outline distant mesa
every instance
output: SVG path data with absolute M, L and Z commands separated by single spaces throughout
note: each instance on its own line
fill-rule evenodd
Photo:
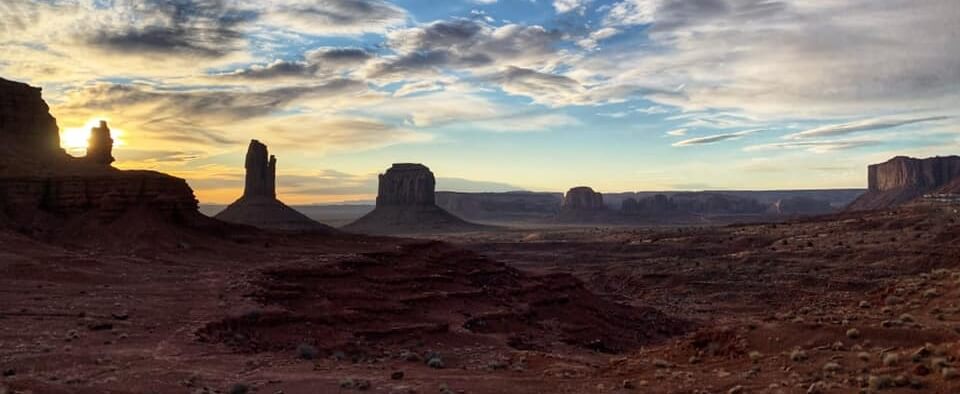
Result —
M 802 196 L 797 197 L 783 198 L 771 205 L 770 213 L 781 215 L 793 216 L 802 215 L 818 215 L 831 213 L 835 211 L 828 201 Z
M 870 210 L 891 208 L 911 202 L 928 194 L 954 194 L 960 191 L 960 156 L 935 157 L 923 159 L 912 158 L 903 156 L 897 156 L 883 163 L 868 166 L 868 191 L 849 205 L 848 210 Z
M 266 145 L 256 140 L 252 140 L 248 148 L 245 163 L 246 172 L 244 193 L 240 198 L 215 216 L 216 219 L 231 223 L 247 225 L 263 229 L 289 231 L 336 232 L 333 228 L 317 222 L 284 204 L 276 198 L 276 170 L 277 160 L 275 156 L 269 155 Z
M 480 230 L 486 227 L 468 222 L 444 210 L 436 205 L 435 189 L 436 181 L 433 173 L 425 165 L 410 163 L 397 163 L 380 175 L 376 207 L 373 211 L 342 228 L 347 231 L 372 234 L 390 234 L 448 232 Z
M 610 215 L 603 199 L 603 195 L 586 186 L 578 186 L 568 190 L 564 197 L 560 208 L 559 217 L 560 221 L 567 222 L 594 221 L 603 219 Z
M 518 191 L 508 192 L 487 192 L 475 193 L 440 191 L 435 194 L 437 203 L 442 208 L 462 218 L 469 220 L 497 222 L 533 221 L 546 222 L 555 220 L 563 199 L 563 193 Z
M 135 211 L 169 220 L 187 221 L 202 220 L 197 208 L 197 200 L 185 180 L 153 171 L 122 171 L 110 166 L 113 161 L 111 132 L 105 123 L 93 130 L 87 158 L 70 157 L 60 146 L 59 127 L 41 96 L 42 89 L 0 78 L 0 225 L 13 226 L 26 232 L 39 233 L 47 229 L 60 229 L 65 222 L 81 220 L 74 229 L 93 222 L 112 223 L 129 212 Z

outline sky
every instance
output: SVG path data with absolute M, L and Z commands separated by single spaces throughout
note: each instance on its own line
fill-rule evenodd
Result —
M 561 191 L 584 184 L 603 192 L 656 190 L 864 188 L 867 166 L 900 154 L 921 157 L 959 153 L 960 142 L 960 2 L 949 0 L 294 0 L 3 0 L 0 4 L 0 77 L 39 85 L 60 126 L 63 143 L 70 153 L 83 156 L 85 139 L 92 122 L 107 119 L 115 133 L 117 168 L 150 168 L 186 178 L 203 203 L 230 203 L 242 193 L 243 156 L 250 139 L 262 140 L 278 158 L 280 199 L 295 204 L 373 200 L 377 175 L 396 162 L 424 162 L 438 177 L 438 190 L 475 191 Z

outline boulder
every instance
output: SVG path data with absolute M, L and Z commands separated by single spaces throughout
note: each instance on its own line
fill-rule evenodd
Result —
M 910 202 L 928 193 L 934 193 L 948 187 L 960 177 L 960 156 L 935 157 L 923 159 L 919 159 L 902 156 L 897 156 L 883 163 L 868 166 L 868 191 L 848 206 L 848 210 L 866 210 L 890 208 Z
M 375 210 L 342 228 L 348 231 L 360 233 L 379 234 L 428 233 L 458 232 L 482 229 L 484 226 L 470 223 L 450 213 L 435 204 L 435 176 L 424 164 L 398 163 L 379 176 L 379 184 Z
M 241 197 L 213 218 L 231 223 L 246 225 L 262 229 L 288 231 L 304 231 L 330 233 L 336 232 L 333 228 L 317 222 L 288 206 L 276 198 L 276 176 L 277 160 L 275 156 L 269 155 L 266 145 L 256 140 L 252 140 L 248 148 L 245 161 L 246 174 L 245 179 L 245 187 Z

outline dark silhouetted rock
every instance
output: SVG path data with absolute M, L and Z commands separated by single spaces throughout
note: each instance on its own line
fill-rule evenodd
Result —
M 602 194 L 594 191 L 592 188 L 584 186 L 570 188 L 565 195 L 560 209 L 559 220 L 568 222 L 573 221 L 593 221 L 602 220 L 606 215 L 607 208 L 604 204 Z
M 375 209 L 371 212 L 343 228 L 352 232 L 375 234 L 390 234 L 469 231 L 482 229 L 483 226 L 467 222 L 437 206 L 435 202 L 435 178 L 433 173 L 423 164 L 398 163 L 379 176 L 378 194 Z
M 621 203 L 621 212 L 628 215 L 639 214 L 641 210 L 640 205 L 637 199 L 632 197 L 629 197 L 624 199 Z
M 0 79 L 0 216 L 26 231 L 39 231 L 76 218 L 96 218 L 103 222 L 111 222 L 128 212 L 135 210 L 162 218 L 192 221 L 202 217 L 197 210 L 198 202 L 185 180 L 153 171 L 123 171 L 110 167 L 112 145 L 106 125 L 94 129 L 90 158 L 72 158 L 59 147 L 59 131 L 56 121 L 49 113 L 49 108 L 40 95 L 41 90 L 25 84 Z
M 960 156 L 951 156 L 920 159 L 898 156 L 884 163 L 868 166 L 868 191 L 848 206 L 848 210 L 867 210 L 891 208 L 911 201 L 923 196 L 924 194 L 937 192 L 941 189 L 947 187 L 960 176 Z
M 246 156 L 245 163 L 246 174 L 245 181 L 244 197 L 276 197 L 276 157 L 268 154 L 267 146 L 256 140 L 251 140 Z
M 114 140 L 112 139 L 111 132 L 105 121 L 100 121 L 100 125 L 91 129 L 91 134 L 88 143 L 86 159 L 93 163 L 103 165 L 109 165 L 115 161 L 112 155 L 112 151 Z
M 317 222 L 284 204 L 276 198 L 276 167 L 277 161 L 275 156 L 269 155 L 265 145 L 256 140 L 252 140 L 248 148 L 245 161 L 246 174 L 245 181 L 245 187 L 242 197 L 217 214 L 214 218 L 227 222 L 252 226 L 263 229 L 290 231 L 335 232 L 333 228 Z
M 435 205 L 435 176 L 425 165 L 412 163 L 399 163 L 394 165 L 383 174 L 379 174 L 379 184 L 376 202 L 378 207 L 383 206 L 426 206 Z
M 41 97 L 41 89 L 23 83 L 15 82 L 0 78 L 0 138 L 5 146 L 21 150 L 37 156 L 36 158 L 63 158 L 67 155 L 60 146 L 59 129 L 54 117 L 50 115 L 48 106 Z

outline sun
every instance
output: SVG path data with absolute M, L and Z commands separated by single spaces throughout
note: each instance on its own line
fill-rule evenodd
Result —
M 91 128 L 98 127 L 101 120 L 106 120 L 109 124 L 109 119 L 102 117 L 96 117 L 89 120 L 81 127 L 64 128 L 60 133 L 61 147 L 73 156 L 80 156 L 85 154 L 88 146 L 88 141 L 90 137 Z M 111 124 L 109 126 L 111 130 L 111 135 L 114 140 L 114 147 L 123 145 L 122 137 L 124 132 Z

